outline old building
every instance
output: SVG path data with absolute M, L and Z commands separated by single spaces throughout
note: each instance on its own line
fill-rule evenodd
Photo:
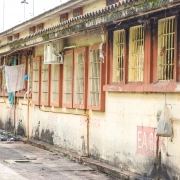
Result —
M 113 165 L 121 169 L 142 175 L 153 176 L 163 171 L 163 176 L 167 179 L 180 179 L 180 173 L 180 135 L 180 82 L 179 62 L 180 53 L 179 49 L 180 43 L 180 19 L 179 15 L 180 1 L 176 0 L 147 1 L 139 0 L 122 1 L 114 0 L 88 0 L 84 1 L 72 0 L 14 27 L 0 34 L 0 55 L 1 59 L 0 90 L 0 128 L 14 130 L 31 138 L 39 139 L 80 153 L 84 155 L 88 155 Z M 4 65 L 9 65 L 13 61 L 15 65 L 26 64 L 26 73 L 29 79 L 25 82 L 24 89 L 15 93 L 15 107 L 8 102 Z M 158 139 L 156 135 L 158 120 L 165 103 L 169 107 L 173 129 L 173 137 L 169 138 L 165 137 Z M 155 170 L 162 163 L 162 170 Z

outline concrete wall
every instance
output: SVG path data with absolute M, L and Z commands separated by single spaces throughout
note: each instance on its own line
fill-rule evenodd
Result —
M 153 163 L 155 162 L 156 148 L 156 138 L 157 116 L 158 112 L 162 110 L 165 102 L 165 95 L 158 93 L 149 94 L 135 93 L 114 93 L 106 93 L 106 112 L 91 111 L 87 111 L 72 109 L 48 107 L 31 105 L 30 110 L 29 129 L 30 137 L 38 139 L 69 149 L 79 152 L 79 154 L 85 154 L 87 150 L 87 112 L 90 116 L 90 136 L 89 140 L 90 144 L 90 154 L 95 158 L 104 161 L 122 169 L 142 174 L 150 175 L 153 169 Z M 167 171 L 173 176 L 180 177 L 180 153 L 179 149 L 180 135 L 180 94 L 167 94 L 166 99 L 172 118 L 174 119 L 173 124 L 174 137 L 172 139 L 168 138 L 161 138 L 160 143 L 160 147 L 162 155 L 162 162 Z M 10 117 L 11 123 L 13 127 L 13 111 L 9 104 L 7 99 L 0 98 L 0 125 L 3 126 L 7 129 Z M 21 128 L 26 132 L 27 112 L 27 98 L 26 100 L 19 98 L 17 102 L 16 111 L 16 121 L 23 120 L 20 123 Z
M 96 1 L 93 3 L 87 5 L 83 7 L 83 14 L 84 14 L 98 10 L 104 8 L 106 5 L 106 0 L 99 0 L 97 1 Z
M 29 35 L 29 29 L 27 27 L 27 29 L 19 33 L 21 34 L 19 35 L 20 37 L 18 38 L 22 38 L 25 37 Z
M 93 156 L 99 159 L 101 159 L 125 170 L 129 170 L 137 173 L 149 175 L 153 168 L 153 164 L 155 160 L 156 142 L 156 136 L 155 129 L 157 126 L 157 113 L 162 110 L 165 102 L 165 95 L 156 93 L 152 94 L 144 94 L 136 93 L 132 94 L 126 93 L 107 93 L 106 100 L 106 113 L 92 112 L 91 120 L 90 151 Z M 180 94 L 167 94 L 167 102 L 172 118 L 177 119 L 177 121 L 173 121 L 173 126 L 174 136 L 172 139 L 168 138 L 161 138 L 160 148 L 162 153 L 162 162 L 172 175 L 178 174 L 180 178 L 180 165 L 179 167 L 180 160 L 180 152 L 176 150 L 180 147 L 179 140 L 180 142 L 180 117 L 179 113 L 180 109 Z
M 48 20 L 44 23 L 44 29 L 47 28 L 51 27 L 60 23 L 60 16 L 58 17 L 56 17 L 52 19 Z

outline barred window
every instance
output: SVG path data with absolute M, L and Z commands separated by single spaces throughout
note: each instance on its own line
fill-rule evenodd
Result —
M 42 79 L 41 90 L 41 102 L 46 103 L 48 103 L 48 98 L 49 86 L 48 81 L 49 83 L 49 66 L 48 64 L 44 64 L 42 61 L 42 70 L 41 75 Z
M 59 89 L 60 91 L 59 87 L 60 89 L 59 85 L 60 69 L 60 65 L 58 64 L 52 64 L 51 67 L 51 103 L 53 104 L 57 104 L 58 106 L 59 102 Z
M 130 38 L 129 59 L 129 81 L 135 82 L 142 81 L 143 81 L 144 65 L 144 28 L 141 24 L 140 26 L 131 27 L 130 30 Z
M 75 104 L 84 104 L 84 52 L 76 52 L 75 55 Z
M 89 105 L 92 106 L 99 106 L 100 104 L 100 73 L 100 64 L 99 49 L 92 49 L 94 50 L 90 50 L 90 63 L 89 86 Z
M 165 19 L 160 19 L 158 22 L 158 79 L 161 80 L 173 80 L 174 78 L 174 51 L 175 33 L 175 17 L 173 16 L 174 17 L 163 18 Z
M 125 31 L 123 30 L 117 30 L 119 31 L 114 31 L 113 42 L 113 70 L 114 68 L 113 73 L 113 81 L 116 82 L 122 82 L 124 79 L 124 51 L 125 35 Z
M 64 94 L 63 99 L 64 104 L 69 104 L 72 108 L 72 82 L 73 66 L 73 55 L 71 54 L 65 54 L 64 57 L 64 81 L 63 85 L 64 83 L 64 87 L 63 89 L 64 93 L 62 94 Z

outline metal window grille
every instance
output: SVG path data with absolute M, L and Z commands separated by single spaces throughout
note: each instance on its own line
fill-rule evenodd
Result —
M 173 80 L 174 76 L 174 51 L 175 25 L 175 17 L 173 16 L 174 17 L 170 17 L 162 19 L 158 21 L 158 50 L 159 48 L 158 57 L 158 79 L 161 80 Z
M 72 66 L 72 54 L 66 54 L 68 55 L 64 55 L 64 97 L 63 95 L 64 99 L 64 103 L 69 104 L 73 103 L 72 102 L 72 69 L 73 71 Z
M 100 66 L 99 49 L 95 49 L 97 50 L 91 50 L 90 53 L 90 75 L 89 80 L 90 78 L 89 86 L 90 84 L 89 93 L 89 105 L 94 106 L 99 106 L 100 94 Z
M 48 101 L 48 80 L 49 76 L 48 75 L 49 69 L 49 65 L 48 64 L 44 64 L 42 61 L 42 84 L 41 88 L 42 86 L 41 95 L 41 101 L 46 102 Z
M 76 53 L 75 54 L 75 104 L 84 104 L 84 52 L 78 52 Z
M 33 61 L 33 82 L 32 97 L 33 101 L 38 101 L 39 89 L 39 61 Z
M 116 82 L 122 82 L 124 78 L 124 51 L 125 35 L 125 31 L 123 30 L 117 30 L 119 31 L 114 31 L 113 48 L 113 57 L 114 55 L 113 62 L 114 69 L 113 74 L 113 80 Z
M 52 82 L 51 89 L 51 102 L 54 103 L 58 103 L 59 99 L 59 64 L 54 64 L 50 66 L 52 67 L 51 71 L 51 84 Z
M 133 27 L 130 28 L 130 42 L 129 65 L 129 81 L 135 82 L 139 81 L 143 81 L 144 63 L 144 28 L 141 24 L 141 26 L 137 26 Z

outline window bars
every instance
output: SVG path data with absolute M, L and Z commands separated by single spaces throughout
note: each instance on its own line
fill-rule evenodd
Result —
M 64 97 L 63 102 L 66 104 L 72 104 L 72 75 L 73 71 L 72 66 L 73 68 L 72 64 L 73 66 L 72 62 L 73 64 L 72 57 L 73 59 L 72 54 L 67 54 L 65 55 L 64 56 L 64 95 L 63 99 Z
M 90 50 L 90 68 L 89 81 L 90 79 L 89 86 L 89 105 L 92 106 L 99 106 L 100 94 L 100 66 L 99 49 L 94 49 L 96 50 Z
M 32 95 L 33 101 L 37 101 L 38 102 L 39 98 L 38 100 L 39 94 L 38 96 L 39 92 L 39 70 L 40 72 L 39 65 L 40 61 L 33 61 L 33 86 Z
M 144 63 L 144 28 L 141 24 L 140 26 L 131 27 L 130 30 L 130 42 L 129 65 L 129 81 L 135 82 L 142 81 L 143 81 Z
M 57 104 L 59 101 L 59 66 L 61 65 L 57 64 L 52 64 L 51 67 L 51 84 L 52 82 L 51 87 L 51 103 L 53 103 Z
M 84 60 L 85 62 L 84 57 L 84 52 L 79 52 L 75 53 L 75 104 L 84 104 Z
M 175 17 L 173 16 L 174 17 L 170 17 L 162 19 L 158 21 L 158 61 L 158 79 L 161 80 L 173 80 L 174 76 L 174 54 L 175 28 Z
M 113 48 L 113 57 L 114 55 L 113 61 L 113 65 L 114 69 L 113 74 L 113 80 L 116 82 L 122 82 L 124 79 L 124 52 L 125 36 L 125 31 L 123 30 L 117 30 L 119 31 L 114 31 Z
M 44 62 L 42 62 L 42 83 L 41 98 L 41 102 L 48 102 L 48 85 L 49 71 L 49 65 L 48 64 L 44 64 Z

